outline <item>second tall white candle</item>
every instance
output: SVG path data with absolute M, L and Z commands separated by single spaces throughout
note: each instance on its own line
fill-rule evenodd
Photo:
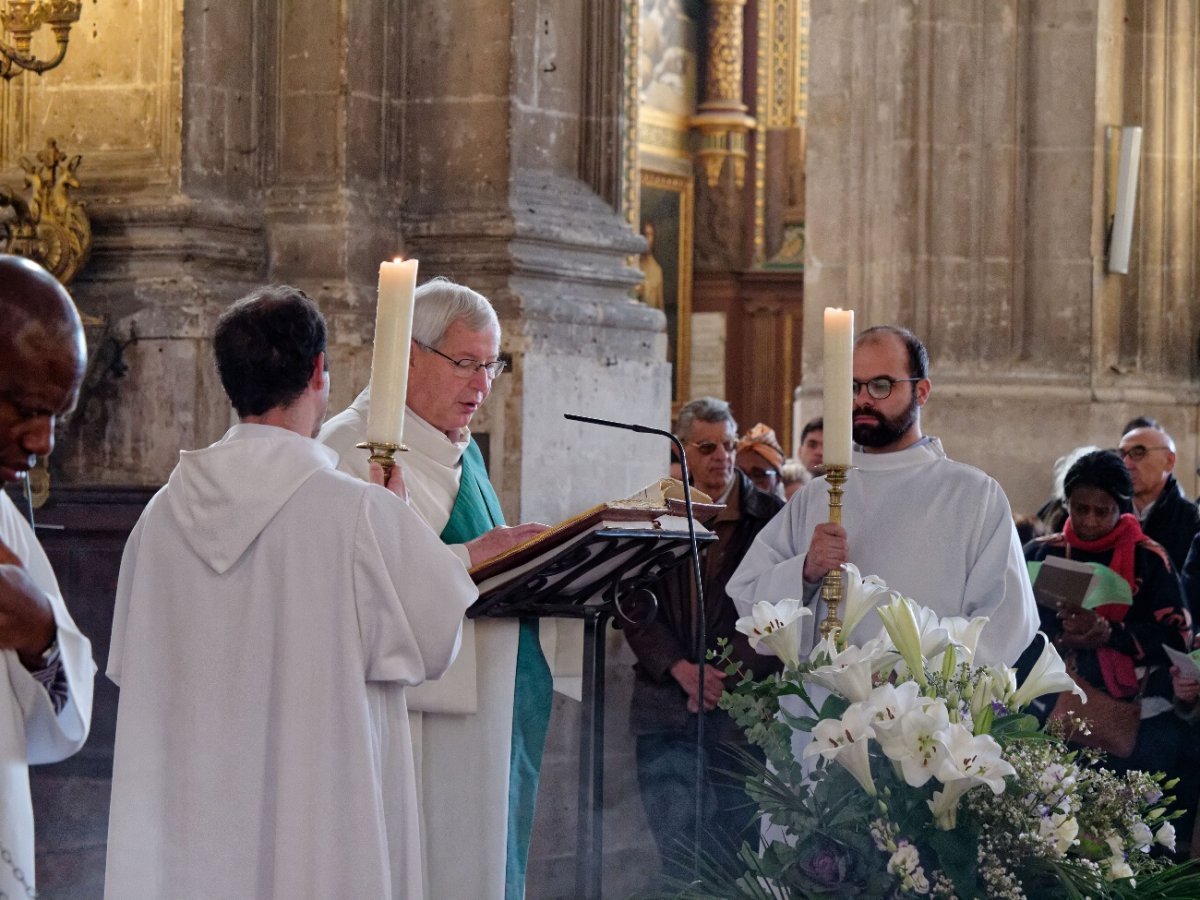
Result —
M 398 260 L 383 262 L 380 267 L 376 322 L 371 377 L 371 393 L 367 427 L 368 442 L 400 445 L 402 441 L 412 332 L 413 302 L 418 265 L 418 260 Z
M 823 460 L 825 465 L 849 466 L 851 462 L 852 407 L 854 398 L 852 392 L 852 371 L 854 328 L 854 310 L 843 310 L 839 308 L 825 308 L 824 313 L 824 348 L 823 411 L 824 443 Z

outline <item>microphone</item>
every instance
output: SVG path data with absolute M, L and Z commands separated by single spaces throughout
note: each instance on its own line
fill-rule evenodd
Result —
M 672 441 L 678 451 L 684 486 L 685 511 L 688 524 L 689 543 L 697 601 L 696 636 L 698 711 L 696 725 L 695 805 L 695 829 L 693 837 L 693 879 L 700 876 L 701 830 L 703 824 L 704 744 L 704 722 L 706 713 L 704 700 L 706 641 L 706 612 L 699 554 L 691 496 L 691 486 L 685 450 L 682 441 L 670 431 L 633 423 L 626 423 L 567 413 L 563 417 L 573 421 L 665 437 Z

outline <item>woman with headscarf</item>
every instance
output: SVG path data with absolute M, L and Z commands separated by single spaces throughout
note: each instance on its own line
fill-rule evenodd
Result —
M 1029 562 L 1057 556 L 1107 567 L 1129 586 L 1132 603 L 1106 603 L 1094 609 L 1067 607 L 1055 612 L 1039 605 L 1043 630 L 1069 661 L 1089 694 L 1099 690 L 1120 701 L 1141 700 L 1141 720 L 1134 752 L 1125 759 L 1110 758 L 1106 764 L 1117 770 L 1139 769 L 1183 775 L 1180 753 L 1188 731 L 1172 710 L 1172 686 L 1164 644 L 1182 651 L 1191 644 L 1192 626 L 1179 582 L 1164 548 L 1144 535 L 1132 510 L 1133 487 L 1128 470 L 1115 452 L 1104 450 L 1087 453 L 1070 466 L 1063 481 L 1068 515 L 1061 533 L 1034 540 L 1024 548 Z M 1194 807 L 1195 788 L 1181 782 L 1176 792 L 1186 809 Z

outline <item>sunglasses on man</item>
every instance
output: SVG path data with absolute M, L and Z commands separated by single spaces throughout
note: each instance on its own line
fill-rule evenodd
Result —
M 702 456 L 708 456 L 713 454 L 718 447 L 722 447 L 727 453 L 733 454 L 737 447 L 737 442 L 736 438 L 730 438 L 720 442 L 716 442 L 710 440 L 697 442 L 689 441 L 689 445 L 695 447 Z

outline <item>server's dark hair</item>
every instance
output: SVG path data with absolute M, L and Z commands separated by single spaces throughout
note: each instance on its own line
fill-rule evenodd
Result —
M 284 285 L 272 285 L 258 289 L 237 301 L 219 317 L 214 335 L 214 348 L 218 372 L 223 386 L 239 417 L 262 415 L 270 409 L 287 406 L 303 393 L 310 377 L 315 358 L 326 349 L 326 326 L 324 318 L 312 300 L 300 290 Z

